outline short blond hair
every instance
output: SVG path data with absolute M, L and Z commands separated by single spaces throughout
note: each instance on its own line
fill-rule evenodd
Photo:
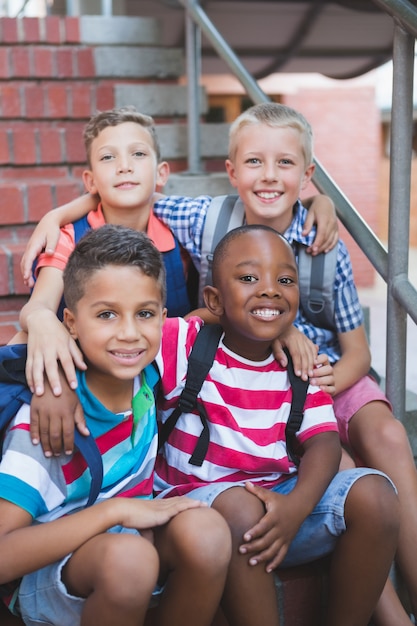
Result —
M 112 126 L 117 126 L 124 123 L 132 122 L 141 126 L 147 130 L 151 137 L 156 156 L 158 163 L 161 159 L 161 154 L 159 142 L 157 136 L 153 118 L 139 112 L 132 106 L 126 106 L 97 113 L 91 117 L 84 130 L 83 136 L 87 159 L 90 166 L 91 147 L 93 140 L 106 128 Z
M 231 126 L 229 132 L 229 158 L 233 161 L 235 157 L 238 141 L 238 136 L 241 129 L 248 125 L 263 124 L 273 127 L 290 127 L 299 130 L 306 167 L 313 163 L 313 135 L 311 126 L 302 114 L 294 109 L 282 104 L 271 102 L 254 105 L 238 116 Z

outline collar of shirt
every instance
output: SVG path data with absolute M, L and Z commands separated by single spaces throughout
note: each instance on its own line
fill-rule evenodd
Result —
M 157 248 L 161 252 L 166 252 L 175 248 L 175 242 L 174 237 L 170 229 L 154 215 L 153 211 L 151 211 L 149 218 L 147 229 L 147 234 Z M 88 221 L 91 227 L 94 229 L 101 227 L 106 223 L 103 213 L 101 203 L 100 203 L 97 208 L 88 214 Z
M 299 200 L 298 200 L 293 208 L 293 219 L 290 225 L 284 234 L 287 240 L 292 244 L 295 242 L 308 246 L 312 244 L 316 235 L 316 228 L 314 227 L 307 236 L 302 235 L 302 232 L 305 220 L 307 216 L 307 209 L 303 206 Z

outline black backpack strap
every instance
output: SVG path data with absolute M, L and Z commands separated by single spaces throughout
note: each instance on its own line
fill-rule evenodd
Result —
M 286 437 L 287 454 L 290 459 L 295 465 L 299 466 L 299 458 L 294 449 L 295 435 L 299 431 L 304 415 L 304 406 L 306 398 L 309 381 L 305 381 L 295 375 L 292 359 L 287 349 L 284 349 L 288 359 L 288 364 L 287 369 L 292 390 L 292 402 L 290 412 L 285 431 Z
M 202 326 L 197 336 L 189 356 L 186 377 L 185 386 L 181 394 L 176 408 L 167 419 L 160 429 L 159 436 L 159 444 L 160 448 L 166 443 L 179 418 L 182 413 L 190 413 L 197 406 L 203 427 L 195 449 L 189 461 L 192 465 L 202 466 L 209 444 L 209 432 L 206 412 L 201 403 L 197 403 L 197 397 L 204 381 L 212 366 L 215 354 L 223 331 L 221 326 L 217 324 L 208 324 Z

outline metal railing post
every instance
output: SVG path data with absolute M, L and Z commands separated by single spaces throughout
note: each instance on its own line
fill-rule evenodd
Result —
M 386 387 L 387 395 L 393 406 L 394 414 L 400 419 L 405 413 L 406 348 L 407 318 L 405 310 L 396 298 L 396 287 L 407 280 L 409 251 L 410 189 L 412 144 L 413 102 L 414 42 L 414 38 L 403 29 L 401 23 L 395 20 L 393 55 L 393 84 L 390 163 L 389 231 L 388 236 L 388 285 L 387 308 L 387 348 Z
M 187 102 L 188 108 L 187 125 L 188 165 L 188 173 L 196 174 L 201 172 L 200 133 L 200 87 L 201 65 L 201 31 L 186 10 L 185 15 L 186 41 L 187 92 Z

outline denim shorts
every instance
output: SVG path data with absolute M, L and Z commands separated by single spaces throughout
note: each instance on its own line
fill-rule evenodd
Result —
M 346 529 L 344 514 L 344 510 L 346 499 L 352 486 L 359 478 L 369 475 L 380 475 L 384 477 L 392 484 L 391 480 L 384 474 L 377 470 L 366 468 L 356 468 L 339 472 L 333 479 L 321 499 L 312 512 L 304 521 L 292 542 L 285 558 L 280 567 L 287 567 L 307 563 L 330 554 L 335 548 L 337 539 Z M 240 485 L 233 483 L 227 482 L 223 483 L 215 483 L 192 490 L 187 496 L 205 502 L 211 506 L 217 496 L 226 490 Z M 286 495 L 292 491 L 297 481 L 297 474 L 287 480 L 276 485 L 271 490 L 279 494 Z
M 61 573 L 71 554 L 63 559 L 48 566 L 23 577 L 19 591 L 18 599 L 15 609 L 20 615 L 26 625 L 31 626 L 47 625 L 72 626 L 79 626 L 85 599 L 70 595 L 62 581 Z M 141 534 L 136 530 L 117 526 L 106 532 L 136 534 Z M 156 597 L 162 592 L 162 588 L 157 587 L 152 595 Z

